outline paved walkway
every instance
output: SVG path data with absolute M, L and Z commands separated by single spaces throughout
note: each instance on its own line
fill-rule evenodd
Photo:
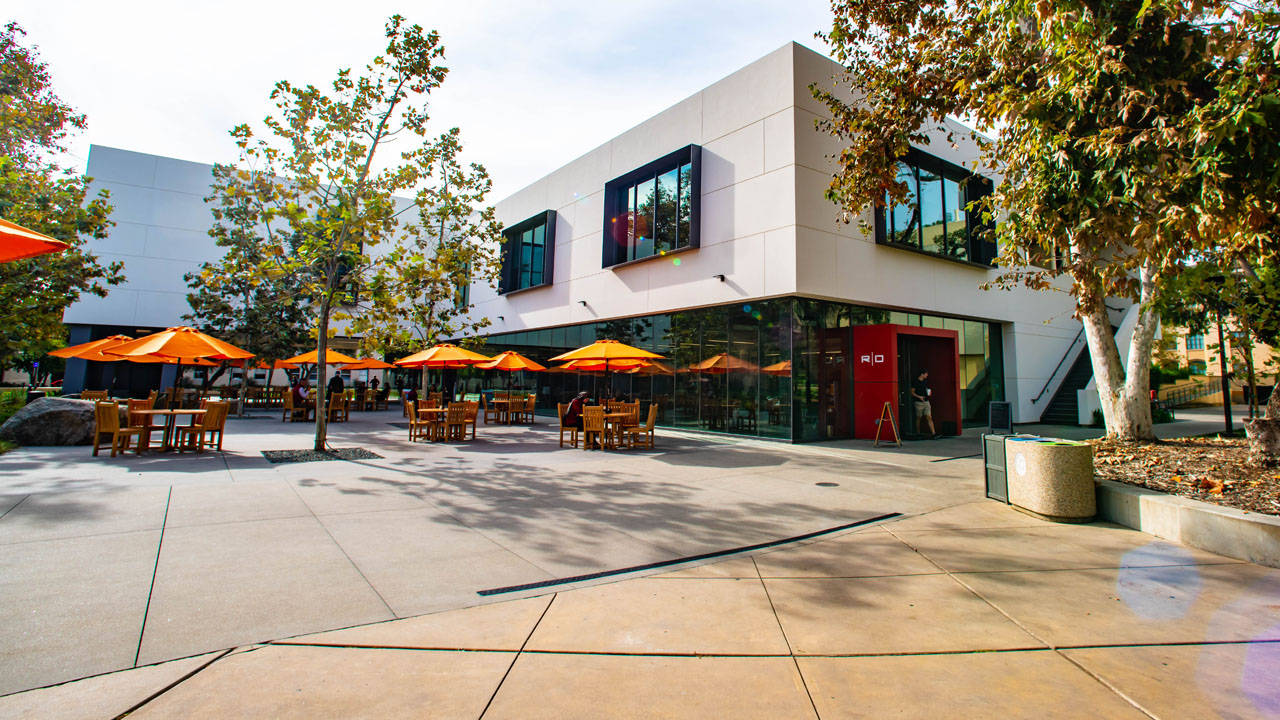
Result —
M 0 458 L 1 617 L 8 640 L 0 650 L 0 693 L 87 678 L 0 698 L 0 717 L 139 717 L 583 717 L 800 717 L 981 715 L 1125 717 L 1280 717 L 1280 572 L 1173 545 L 1121 527 L 1047 524 L 981 497 L 975 437 L 909 445 L 903 450 L 785 445 L 667 435 L 653 453 L 608 454 L 558 448 L 548 428 L 480 428 L 481 440 L 469 445 L 410 445 L 383 413 L 335 429 L 335 445 L 373 448 L 380 461 L 269 466 L 258 450 L 305 447 L 305 428 L 264 420 L 235 421 L 224 455 L 89 460 L 87 449 L 23 449 Z M 478 590 L 659 561 L 801 534 L 893 511 L 904 517 L 726 559 L 483 598 Z
M 577 717 L 781 718 L 902 717 L 1276 717 L 1280 712 L 1280 573 L 1158 541 L 1140 533 L 1104 525 L 1054 526 L 985 500 L 885 523 L 812 542 L 681 569 L 493 604 L 235 648 L 0 698 L 0 715 L 8 717 L 111 717 L 134 709 L 129 718 L 315 717 L 552 718 Z

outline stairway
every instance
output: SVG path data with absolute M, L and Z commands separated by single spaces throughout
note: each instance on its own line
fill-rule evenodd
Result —
M 1082 349 L 1053 397 L 1041 415 L 1040 422 L 1046 424 L 1079 425 L 1077 391 L 1084 388 L 1093 376 L 1090 354 L 1087 347 Z

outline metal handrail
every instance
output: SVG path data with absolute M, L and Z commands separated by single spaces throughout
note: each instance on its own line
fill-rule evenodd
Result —
M 1067 349 L 1055 368 L 1047 379 L 1045 384 L 1037 395 L 1030 401 L 1034 404 L 1042 397 L 1047 390 L 1060 369 L 1070 355 L 1075 346 L 1084 335 L 1085 330 L 1083 324 L 1077 335 Z

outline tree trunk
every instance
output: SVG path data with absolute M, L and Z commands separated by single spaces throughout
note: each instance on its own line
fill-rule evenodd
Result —
M 315 435 L 314 450 L 324 452 L 327 440 L 327 389 L 324 385 L 326 372 L 327 334 L 330 316 L 330 302 L 326 299 L 321 305 L 318 327 L 317 350 L 317 379 L 315 409 Z
M 1121 359 L 1103 297 L 1099 294 L 1083 303 L 1082 318 L 1108 437 L 1128 441 L 1153 439 L 1150 394 L 1150 363 L 1155 334 L 1158 327 L 1158 318 L 1149 303 L 1154 286 L 1154 276 L 1150 267 L 1144 266 L 1141 272 L 1141 293 L 1138 318 L 1131 338 L 1127 368 Z
M 1266 419 L 1248 419 L 1243 421 L 1250 453 L 1249 459 L 1251 463 L 1265 467 L 1274 467 L 1280 464 L 1280 381 L 1273 387 L 1267 407 Z

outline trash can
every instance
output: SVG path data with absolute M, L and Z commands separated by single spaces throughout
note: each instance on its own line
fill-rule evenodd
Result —
M 1005 441 L 1008 436 L 1004 434 L 983 434 L 982 440 L 986 497 L 1008 504 L 1008 492 Z
M 1096 499 L 1091 445 L 1083 442 L 1033 436 L 1010 436 L 1005 439 L 1005 470 L 1009 503 L 1036 516 L 1059 522 L 1089 522 L 1096 516 Z

